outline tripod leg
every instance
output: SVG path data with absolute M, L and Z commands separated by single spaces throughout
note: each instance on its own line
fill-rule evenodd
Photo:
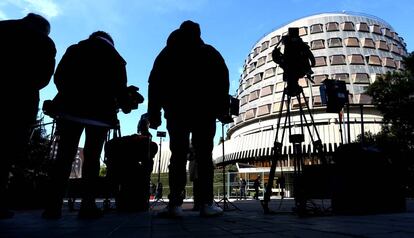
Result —
M 266 189 L 263 200 L 261 203 L 265 214 L 269 214 L 270 210 L 268 206 L 272 192 L 272 187 L 274 179 L 275 173 L 278 157 L 281 153 L 282 148 L 283 144 L 282 142 L 278 142 L 278 134 L 280 127 L 280 122 L 282 114 L 285 96 L 286 96 L 286 88 L 283 92 L 281 104 L 279 108 L 279 115 L 277 123 L 277 128 L 273 149 L 273 154 L 271 160 L 271 168 L 269 173 L 269 177 Z M 283 142 L 284 132 L 284 131 L 286 127 L 286 117 L 285 119 L 285 124 L 283 128 L 282 139 Z M 288 96 L 288 100 L 290 100 L 289 98 Z M 289 110 L 289 108 L 286 109 Z

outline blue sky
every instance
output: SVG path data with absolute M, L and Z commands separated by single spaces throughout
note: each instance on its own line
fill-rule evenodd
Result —
M 377 16 L 389 23 L 399 35 L 404 38 L 409 52 L 413 51 L 414 43 L 414 31 L 412 26 L 414 9 L 414 1 L 410 0 L 305 0 L 258 0 L 254 1 L 240 0 L 86 0 L 0 0 L 0 20 L 21 18 L 29 12 L 39 13 L 49 19 L 52 27 L 50 36 L 56 44 L 58 62 L 68 46 L 86 38 L 94 31 L 101 30 L 109 32 L 114 39 L 116 47 L 127 62 L 128 81 L 130 85 L 138 86 L 142 94 L 147 98 L 147 81 L 154 59 L 165 44 L 166 39 L 170 32 L 177 28 L 182 21 L 190 19 L 200 24 L 203 38 L 205 42 L 214 46 L 221 52 L 229 68 L 231 84 L 231 94 L 235 94 L 244 60 L 257 40 L 276 28 L 291 21 L 306 16 L 324 12 L 343 11 L 359 12 Z M 127 135 L 135 133 L 138 120 L 142 114 L 146 112 L 146 100 L 138 109 L 129 114 L 118 113 L 122 135 Z M 41 91 L 41 101 L 53 98 L 56 92 L 52 79 L 50 84 Z M 208 82 L 203 82 L 200 87 L 209 87 Z M 218 126 L 216 141 L 222 130 Z M 159 129 L 165 131 L 165 121 Z

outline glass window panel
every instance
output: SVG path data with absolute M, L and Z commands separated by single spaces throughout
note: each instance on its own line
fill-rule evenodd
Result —
M 315 25 L 311 25 L 310 28 L 310 32 L 311 34 L 323 32 L 323 25 L 321 24 L 313 24 Z
M 276 45 L 279 41 L 280 39 L 280 35 L 275 35 L 277 36 L 272 37 L 270 42 L 270 46 Z
M 367 73 L 355 73 L 351 75 L 351 78 L 354 83 L 370 83 L 369 76 Z
M 333 55 L 331 56 L 330 57 L 330 64 L 333 65 L 341 65 L 346 64 L 345 60 L 345 56 L 343 55 Z
M 325 66 L 327 65 L 326 58 L 325 56 L 318 56 L 320 57 L 315 57 L 315 67 L 321 66 Z
M 356 65 L 361 64 L 365 64 L 364 57 L 362 55 L 356 54 L 352 54 L 354 55 L 349 55 L 348 58 L 348 62 L 351 64 Z
M 382 33 L 379 25 L 373 24 L 375 25 L 371 25 L 371 31 L 372 33 L 382 35 Z
M 250 102 L 259 98 L 259 90 L 256 90 L 252 92 L 249 94 L 249 102 Z
M 267 69 L 264 74 L 264 78 L 266 79 L 274 76 L 276 71 L 276 68 L 274 67 Z
M 319 40 L 315 40 L 311 42 L 311 49 L 313 50 L 325 48 L 325 44 L 323 39 L 317 39 Z
M 351 37 L 347 38 L 343 41 L 345 42 L 345 46 L 350 47 L 359 47 L 359 42 L 358 38 L 354 37 Z
M 261 81 L 263 77 L 263 73 L 257 73 L 259 74 L 255 74 L 254 77 L 253 84 L 255 84 Z
M 271 108 L 271 104 L 266 104 L 268 105 L 263 105 L 258 108 L 258 112 L 257 115 L 260 116 L 270 114 L 271 110 L 270 112 Z
M 393 59 L 388 57 L 386 57 L 382 59 L 383 66 L 386 67 L 392 68 L 396 68 L 396 65 Z
M 326 24 L 326 31 L 339 31 L 339 24 L 336 22 L 330 22 Z
M 365 38 L 363 39 L 362 40 L 362 46 L 366 48 L 375 48 L 375 44 L 373 40 L 374 39 L 369 38 Z
M 245 116 L 245 120 L 248 120 L 254 118 L 256 113 L 256 109 L 251 109 L 247 111 L 246 110 Z
M 368 56 L 368 64 L 370 65 L 381 66 L 381 60 L 379 56 L 375 55 L 372 55 Z
M 299 28 L 299 36 L 302 36 L 307 35 L 307 27 L 303 27 Z
M 341 27 L 343 31 L 353 31 L 355 30 L 354 25 L 354 23 L 352 22 L 343 22 L 342 24 L 341 22 Z
M 375 42 L 376 44 L 376 48 L 379 49 L 388 51 L 389 50 L 388 46 L 386 42 L 382 40 L 379 40 Z
M 262 43 L 261 48 L 261 52 L 262 52 L 268 48 L 269 46 L 269 41 L 266 41 Z
M 265 64 L 266 60 L 266 56 L 263 56 L 259 58 L 257 62 L 257 67 L 259 67 Z
M 272 94 L 273 92 L 273 85 L 268 85 L 270 86 L 263 87 L 261 90 L 261 97 L 267 96 Z
M 359 22 L 361 23 L 357 24 L 357 30 L 363 32 L 369 32 L 369 28 L 368 24 L 364 22 Z
M 314 75 L 314 78 L 313 79 L 315 83 L 315 85 L 319 85 L 322 84 L 323 81 L 328 78 L 328 75 L 324 74 L 322 75 Z
M 342 42 L 341 38 L 332 38 L 328 39 L 328 47 L 332 48 L 333 47 L 342 47 Z

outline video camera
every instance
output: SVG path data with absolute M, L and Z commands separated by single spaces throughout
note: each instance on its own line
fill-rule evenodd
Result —
M 234 122 L 232 116 L 238 116 L 239 114 L 239 110 L 240 100 L 230 95 L 229 96 L 229 110 L 227 115 L 223 115 L 219 120 L 223 123 L 226 124 Z
M 295 85 L 293 86 L 297 86 L 299 78 L 306 76 L 312 81 L 312 80 L 310 75 L 314 73 L 311 69 L 315 64 L 315 59 L 308 45 L 300 38 L 299 33 L 299 28 L 295 27 L 288 28 L 288 34 L 283 37 L 275 47 L 272 53 L 273 61 L 281 67 L 284 71 L 283 80 L 288 82 L 288 87 L 290 83 Z M 284 46 L 284 53 L 282 53 L 280 47 L 278 47 L 281 42 Z
M 126 88 L 124 92 L 120 95 L 119 100 L 119 106 L 122 111 L 126 114 L 131 112 L 133 110 L 138 108 L 138 105 L 144 101 L 144 97 L 139 93 L 138 92 L 139 88 L 135 86 L 131 85 Z

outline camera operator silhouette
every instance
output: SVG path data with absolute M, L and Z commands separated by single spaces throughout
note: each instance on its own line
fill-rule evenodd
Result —
M 137 88 L 132 86 L 127 87 L 126 62 L 116 50 L 113 39 L 107 32 L 97 31 L 90 35 L 88 39 L 83 40 L 69 47 L 59 63 L 54 76 L 54 82 L 57 88 L 58 92 L 51 103 L 44 106 L 44 111 L 56 119 L 56 132 L 59 137 L 55 163 L 49 174 L 51 181 L 45 210 L 41 217 L 48 219 L 56 219 L 61 217 L 62 200 L 67 186 L 72 163 L 78 150 L 79 139 L 85 129 L 84 160 L 82 168 L 82 201 L 78 216 L 82 218 L 97 218 L 102 216 L 102 212 L 96 205 L 95 201 L 97 182 L 99 175 L 101 152 L 109 130 L 118 126 L 117 113 L 120 107 L 125 114 L 138 107 L 138 103 L 142 103 L 143 97 L 136 92 Z
M 1 143 L 2 158 L 0 160 L 0 218 L 10 218 L 14 215 L 8 208 L 6 200 L 6 192 L 11 164 L 24 159 L 30 137 L 31 131 L 35 126 L 39 105 L 39 90 L 47 86 L 54 72 L 56 51 L 54 42 L 49 38 L 50 28 L 49 22 L 41 16 L 33 13 L 30 13 L 21 19 L 0 21 L 0 78 L 3 90 L 1 98 L 1 102 L 2 110 L 13 116 L 3 128 L 3 132 L 8 138 Z
M 149 204 L 150 190 L 148 186 L 150 182 L 150 177 L 153 167 L 153 159 L 158 149 L 157 144 L 152 141 L 152 136 L 149 131 L 149 125 L 146 114 L 142 115 L 137 127 L 137 134 L 114 138 L 105 143 L 105 163 L 108 167 L 106 178 L 113 189 L 115 193 L 116 205 L 116 210 L 124 212 L 138 212 L 148 210 Z
M 305 76 L 312 81 L 311 76 L 314 72 L 310 68 L 315 66 L 315 60 L 314 56 L 309 47 L 299 36 L 299 28 L 292 27 L 288 29 L 288 35 L 283 36 L 281 40 L 278 44 L 274 49 L 272 53 L 272 57 L 275 63 L 279 64 L 279 66 L 284 70 L 283 76 L 283 80 L 287 82 L 288 93 L 294 96 L 298 95 L 300 91 L 300 87 L 298 84 L 299 79 Z M 278 45 L 283 42 L 284 48 L 284 53 L 282 54 Z
M 229 115 L 229 100 L 228 96 L 229 86 L 229 79 L 228 70 L 224 60 L 218 51 L 210 45 L 204 43 L 202 39 L 199 24 L 188 20 L 183 22 L 178 29 L 173 31 L 168 38 L 166 46 L 156 58 L 149 77 L 148 102 L 148 110 L 151 128 L 156 129 L 161 123 L 161 109 L 163 109 L 167 124 L 167 128 L 170 138 L 170 145 L 171 155 L 169 167 L 169 184 L 170 188 L 169 203 L 160 214 L 169 217 L 175 217 L 182 216 L 182 210 L 183 196 L 186 183 L 186 166 L 190 140 L 190 133 L 195 156 L 198 166 L 199 185 L 204 188 L 200 192 L 201 216 L 213 216 L 222 214 L 223 210 L 213 203 L 213 174 L 214 166 L 212 160 L 213 141 L 216 130 L 216 118 L 222 120 Z

